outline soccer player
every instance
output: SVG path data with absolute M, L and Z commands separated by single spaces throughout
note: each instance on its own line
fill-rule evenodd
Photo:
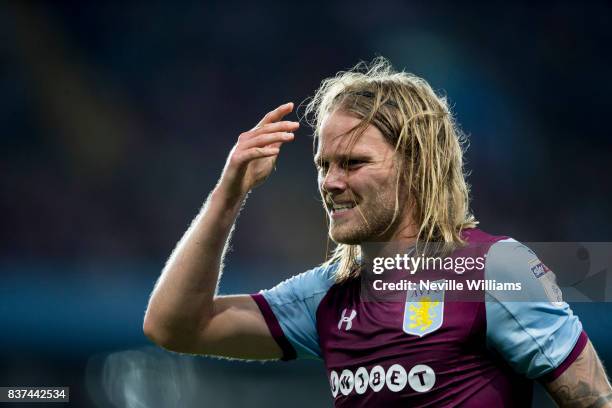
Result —
M 247 359 L 272 359 L 319 358 L 325 362 L 335 407 L 445 406 L 488 407 L 521 407 L 530 405 L 532 381 L 539 380 L 561 407 L 612 407 L 612 391 L 603 368 L 577 316 L 559 297 L 551 273 L 527 247 L 509 238 L 482 233 L 468 209 L 469 196 L 462 163 L 462 139 L 444 98 L 439 97 L 423 79 L 394 69 L 381 57 L 368 65 L 362 65 L 324 81 L 306 108 L 315 130 L 318 185 L 329 220 L 329 237 L 338 245 L 325 263 L 254 295 L 216 296 L 216 290 L 232 228 L 249 192 L 268 177 L 283 144 L 292 141 L 298 122 L 283 120 L 295 107 L 289 102 L 266 114 L 256 127 L 241 134 L 230 154 L 218 183 L 170 257 L 152 293 L 144 321 L 144 334 L 164 348 L 179 352 Z M 378 301 L 364 296 L 367 265 L 378 257 L 431 241 L 457 248 L 450 256 L 485 259 L 484 267 L 471 273 L 476 280 L 516 281 L 533 295 L 533 301 L 506 302 L 489 293 L 473 301 L 455 301 L 446 290 L 405 290 L 400 301 Z

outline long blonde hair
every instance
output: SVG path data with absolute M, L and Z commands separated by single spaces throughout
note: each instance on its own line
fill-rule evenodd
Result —
M 438 96 L 426 81 L 410 73 L 395 71 L 387 59 L 379 56 L 369 63 L 361 62 L 351 69 L 324 80 L 305 108 L 305 118 L 315 131 L 314 137 L 316 144 L 324 116 L 338 109 L 359 117 L 362 121 L 355 130 L 362 133 L 370 125 L 376 126 L 399 155 L 399 170 L 396 185 L 394 222 L 399 213 L 399 188 L 401 183 L 407 186 L 415 222 L 418 227 L 417 243 L 437 242 L 456 246 L 465 244 L 461 237 L 461 230 L 475 226 L 477 222 L 469 210 L 469 187 L 465 180 L 463 165 L 463 147 L 467 140 L 456 124 L 450 111 L 445 97 Z M 360 246 L 356 245 L 338 244 L 323 265 L 337 264 L 336 281 L 341 282 L 359 275 Z

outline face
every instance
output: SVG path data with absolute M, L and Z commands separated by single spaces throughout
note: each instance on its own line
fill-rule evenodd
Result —
M 327 116 L 322 123 L 318 149 L 314 159 L 318 170 L 318 185 L 329 219 L 329 235 L 336 243 L 353 244 L 376 241 L 391 241 L 405 219 L 404 211 L 400 211 L 397 221 L 389 228 L 392 221 L 395 208 L 397 169 L 397 154 L 377 128 L 371 125 L 350 147 L 351 137 L 349 133 L 361 120 L 342 111 L 335 111 Z M 400 194 L 399 209 L 405 208 L 403 194 Z

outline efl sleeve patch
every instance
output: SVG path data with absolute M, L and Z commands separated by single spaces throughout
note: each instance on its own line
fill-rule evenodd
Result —
M 545 292 L 548 299 L 554 307 L 562 307 L 564 304 L 562 296 L 562 292 L 556 282 L 556 277 L 552 271 L 541 261 L 537 257 L 528 262 L 530 268 L 534 276 L 540 283 Z

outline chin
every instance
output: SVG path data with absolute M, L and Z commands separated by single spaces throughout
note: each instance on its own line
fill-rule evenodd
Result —
M 363 241 L 355 239 L 345 238 L 343 237 L 339 238 L 332 236 L 329 237 L 337 244 L 354 245 L 358 245 L 362 243 Z
M 338 228 L 334 228 L 329 231 L 330 238 L 336 243 L 339 244 L 354 245 L 358 245 L 368 240 L 363 231 L 344 231 Z

